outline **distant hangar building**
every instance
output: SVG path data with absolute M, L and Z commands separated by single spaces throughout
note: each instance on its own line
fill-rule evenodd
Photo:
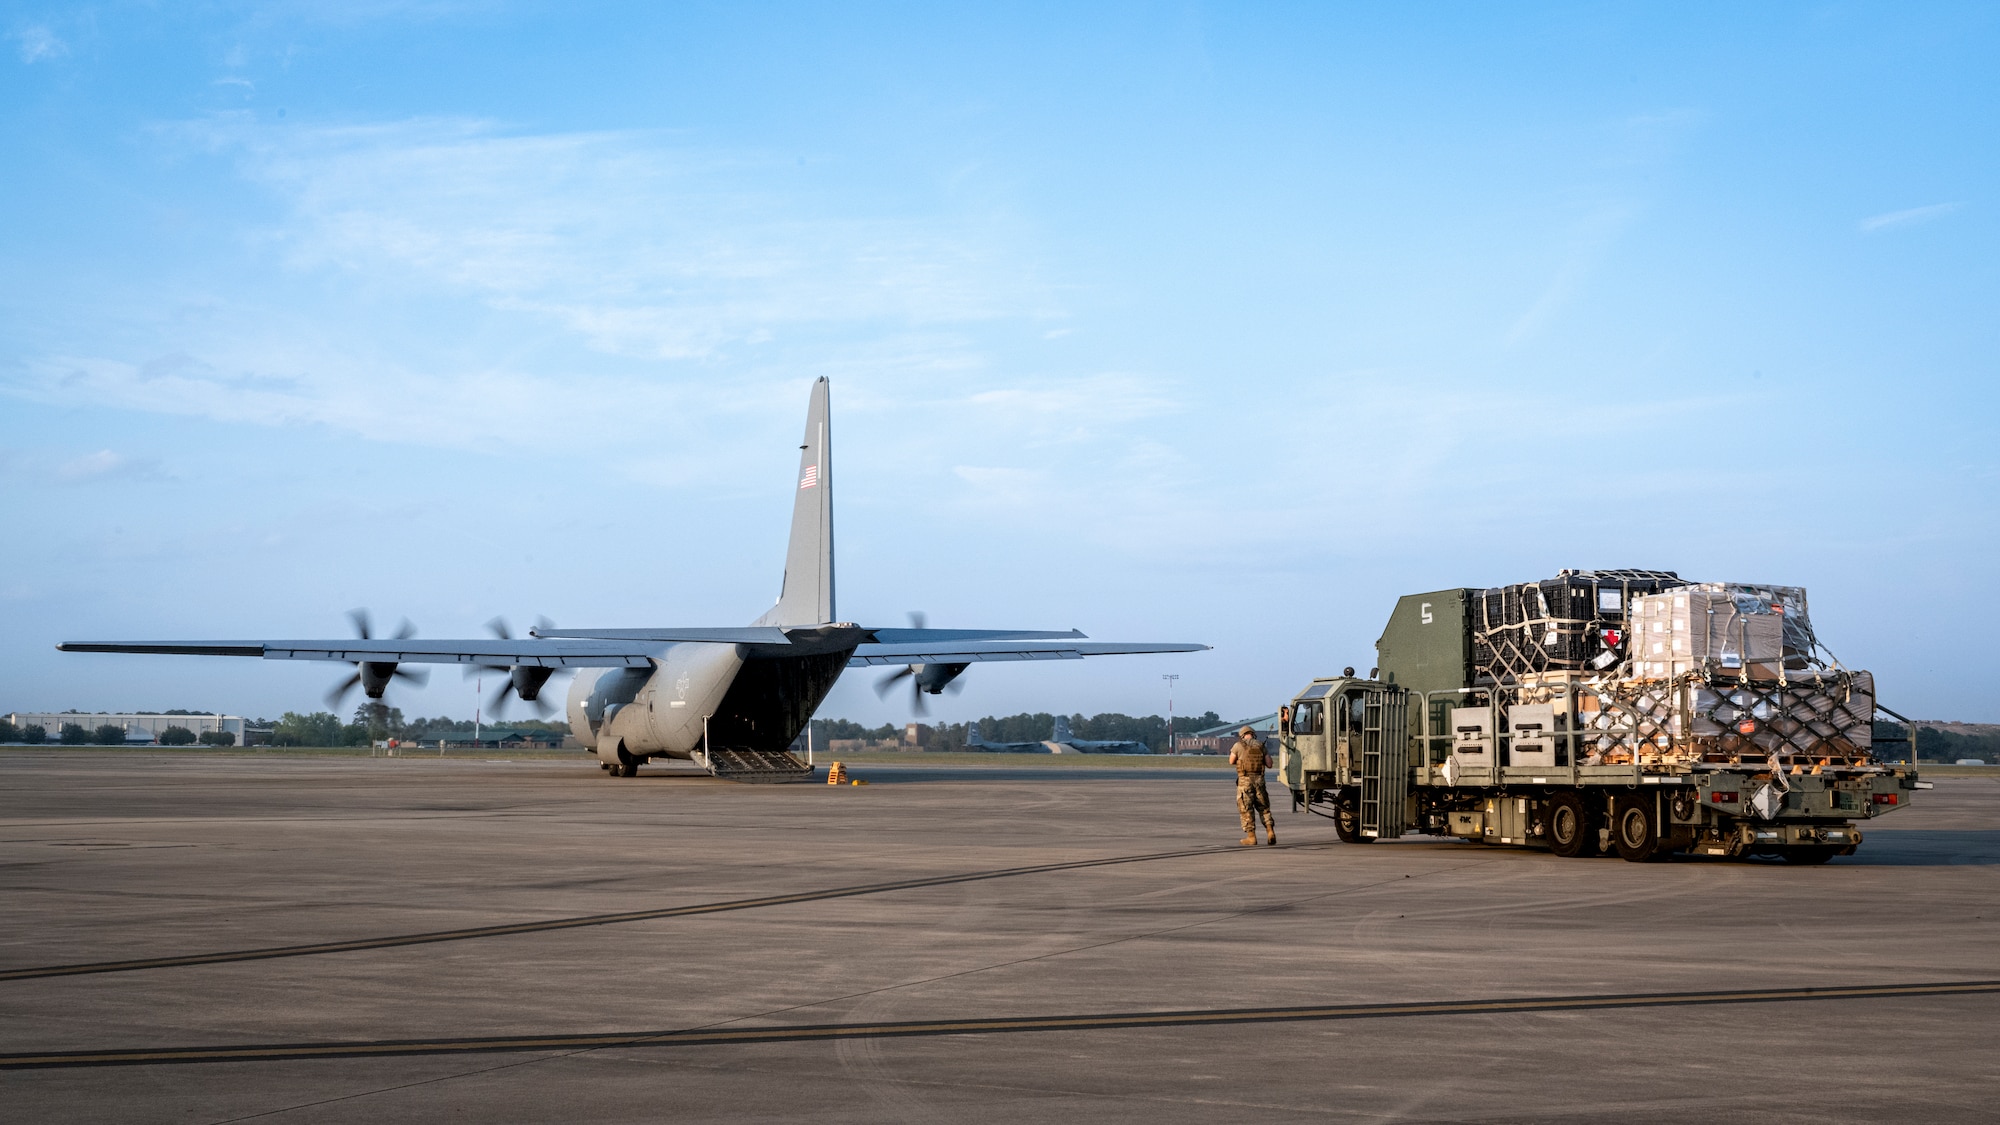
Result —
M 127 744 L 149 744 L 157 742 L 161 732 L 170 727 L 184 728 L 198 737 L 205 733 L 225 732 L 233 735 L 236 745 L 246 745 L 246 719 L 240 716 L 212 714 L 112 713 L 34 713 L 16 712 L 5 716 L 5 721 L 20 729 L 30 726 L 42 726 L 49 741 L 55 742 L 63 726 L 73 724 L 93 732 L 105 725 L 123 725 Z
M 1226 754 L 1236 741 L 1242 727 L 1250 726 L 1269 752 L 1275 753 L 1279 741 L 1278 714 L 1274 712 L 1267 715 L 1227 723 L 1188 734 L 1176 734 L 1174 741 L 1175 752 L 1182 754 Z

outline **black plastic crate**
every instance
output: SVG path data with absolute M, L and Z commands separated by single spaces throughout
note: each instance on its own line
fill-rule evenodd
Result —
M 1643 570 L 1570 571 L 1551 579 L 1488 589 L 1478 594 L 1473 624 L 1473 660 L 1476 681 L 1491 682 L 1539 672 L 1592 670 L 1605 650 L 1607 629 L 1620 638 L 1632 598 L 1685 584 L 1674 572 Z M 1619 595 L 1607 602 L 1602 593 L 1614 589 Z

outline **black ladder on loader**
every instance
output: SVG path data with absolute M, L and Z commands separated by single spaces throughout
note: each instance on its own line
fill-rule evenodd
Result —
M 1360 788 L 1359 825 L 1361 836 L 1382 839 L 1398 838 L 1409 826 L 1406 819 L 1409 778 L 1409 738 L 1407 721 L 1408 691 L 1393 687 L 1370 690 L 1365 693 L 1359 761 Z

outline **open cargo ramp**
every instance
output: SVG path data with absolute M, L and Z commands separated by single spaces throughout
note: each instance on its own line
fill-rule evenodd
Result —
M 720 747 L 712 751 L 696 750 L 694 760 L 716 777 L 734 781 L 753 782 L 791 782 L 808 780 L 814 776 L 813 768 L 788 751 L 757 750 L 744 748 Z

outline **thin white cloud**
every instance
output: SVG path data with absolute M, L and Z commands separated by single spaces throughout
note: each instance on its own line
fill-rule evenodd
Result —
M 32 24 L 19 28 L 12 37 L 17 41 L 19 54 L 23 62 L 31 64 L 43 59 L 51 59 L 66 56 L 69 52 L 68 45 L 46 25 Z
M 1156 381 L 1129 374 L 1109 373 L 1060 380 L 1048 379 L 1027 380 L 1008 386 L 976 391 L 967 397 L 967 403 L 979 414 L 984 427 L 1030 428 L 1042 432 L 1086 434 L 1106 423 L 1118 424 L 1175 413 L 1182 409 L 1181 403 Z
M 1633 213 L 1630 207 L 1608 206 L 1597 209 L 1574 223 L 1568 235 L 1568 244 L 1553 276 L 1534 301 L 1509 328 L 1503 340 L 1509 345 L 1518 345 L 1538 337 L 1579 294 L 1585 283 L 1630 223 Z
M 1864 233 L 1872 233 L 1918 225 L 1929 222 L 1961 209 L 1965 204 L 1961 201 L 1954 201 L 1883 213 L 1861 220 L 1857 228 Z
M 158 459 L 149 457 L 132 457 L 106 449 L 63 462 L 55 466 L 51 475 L 56 482 L 64 484 L 86 484 L 122 479 L 160 479 L 164 476 Z
M 893 220 L 817 215 L 813 199 L 774 188 L 776 163 L 757 156 L 675 147 L 664 135 L 636 132 L 511 134 L 483 122 L 444 118 L 267 135 L 240 118 L 224 118 L 186 128 L 210 144 L 241 153 L 246 174 L 278 193 L 290 210 L 290 220 L 268 234 L 298 268 L 348 270 L 374 278 L 395 276 L 477 297 L 493 307 L 557 324 L 606 353 L 657 359 L 704 359 L 790 331 L 866 321 L 892 326 L 966 323 L 1044 311 L 1049 301 L 1018 252 L 1019 235 L 979 216 L 945 215 Z
M 239 241 L 271 269 L 246 287 L 218 277 L 211 292 L 182 291 L 113 312 L 133 322 L 127 337 L 153 340 L 151 353 L 109 354 L 76 346 L 20 361 L 0 375 L 0 392 L 67 407 L 100 406 L 272 426 L 315 424 L 383 440 L 467 449 L 535 435 L 538 441 L 599 450 L 645 446 L 631 463 L 646 480 L 686 480 L 724 438 L 711 432 L 717 415 L 765 411 L 775 391 L 823 373 L 843 379 L 846 404 L 954 385 L 985 362 L 966 329 L 1001 319 L 1039 321 L 1056 315 L 1024 249 L 1031 241 L 1001 220 L 946 210 L 903 220 L 828 214 L 824 201 L 797 185 L 792 163 L 681 147 L 654 133 L 508 134 L 484 123 L 445 119 L 305 130 L 260 128 L 248 115 L 226 115 L 162 129 L 174 146 L 207 148 L 278 199 L 281 219 L 243 230 Z M 1096 392 L 1121 417 L 1140 409 L 1137 389 L 1104 384 Z M 274 294 L 302 281 L 334 298 L 300 306 Z M 1033 414 L 1028 398 L 992 409 Z
M 562 388 L 534 375 L 489 370 L 439 376 L 354 354 L 322 354 L 307 358 L 266 341 L 248 340 L 240 352 L 205 358 L 176 354 L 137 364 L 97 357 L 56 357 L 30 365 L 10 388 L 29 400 L 69 407 L 92 405 L 267 426 L 319 424 L 382 441 L 465 448 L 530 431 L 560 441 L 591 435 L 613 442 L 631 440 L 642 418 L 673 417 L 685 404 L 671 387 L 631 380 L 575 379 Z M 283 369 L 310 371 L 303 376 L 272 373 L 271 364 Z
M 982 466 L 961 465 L 953 467 L 953 475 L 970 487 L 976 502 L 982 506 L 996 506 L 1045 509 L 1050 499 L 1048 474 L 1042 471 L 1010 466 Z

